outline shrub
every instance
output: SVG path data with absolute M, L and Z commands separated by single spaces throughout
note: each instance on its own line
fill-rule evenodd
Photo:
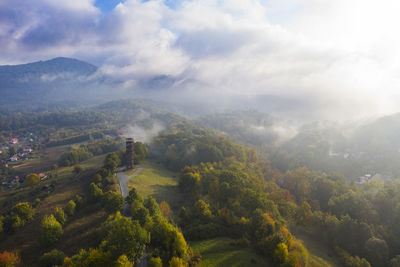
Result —
M 64 261 L 65 255 L 62 251 L 59 251 L 55 249 L 50 252 L 46 253 L 45 253 L 42 255 L 39 262 L 41 267 L 47 267 L 60 266 L 62 265 Z
M 151 257 L 148 262 L 148 266 L 151 267 L 162 267 L 162 261 L 160 257 Z
M 62 225 L 66 224 L 67 218 L 66 214 L 65 214 L 63 209 L 59 208 L 56 208 L 55 213 L 54 211 L 54 216 L 58 222 Z
M 65 211 L 67 214 L 67 215 L 71 216 L 73 215 L 75 211 L 76 203 L 72 200 L 70 200 L 65 207 Z
M 28 186 L 34 185 L 40 182 L 40 176 L 37 174 L 32 173 L 27 175 L 24 181 L 24 184 Z
M 62 225 L 58 222 L 54 216 L 55 215 L 48 215 L 50 216 L 45 216 L 41 224 L 42 239 L 42 243 L 46 246 L 54 243 L 59 240 L 63 233 Z

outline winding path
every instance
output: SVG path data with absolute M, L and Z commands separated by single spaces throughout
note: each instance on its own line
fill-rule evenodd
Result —
M 140 174 L 143 168 L 141 166 L 137 165 L 135 166 L 136 170 L 133 175 L 128 175 L 123 172 L 125 168 L 121 168 L 117 173 L 117 177 L 119 182 L 120 191 L 123 197 L 125 198 L 127 197 L 129 192 L 128 189 L 128 181 L 134 177 Z M 145 250 L 144 254 L 140 260 L 137 265 L 139 267 L 147 267 L 147 255 Z M 129 217 L 130 217 L 130 208 L 128 203 L 125 203 L 123 214 L 124 216 Z

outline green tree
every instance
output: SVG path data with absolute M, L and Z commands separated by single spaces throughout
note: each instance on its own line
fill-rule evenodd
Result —
M 188 266 L 187 262 L 185 262 L 185 260 L 181 258 L 175 257 L 173 257 L 169 262 L 169 267 L 184 267 Z
M 15 205 L 11 210 L 11 214 L 13 214 L 18 215 L 23 222 L 24 223 L 30 221 L 33 217 L 35 213 L 35 211 L 32 207 L 28 202 L 23 202 Z
M 55 213 L 54 211 L 54 216 L 58 222 L 62 225 L 66 224 L 67 218 L 66 214 L 65 214 L 63 209 L 59 208 L 56 208 Z
M 148 267 L 162 267 L 162 261 L 160 257 L 151 257 L 148 262 Z
M 67 204 L 64 209 L 65 209 L 65 213 L 70 216 L 74 215 L 76 206 L 76 203 L 72 200 L 70 200 Z
M 383 240 L 375 237 L 371 237 L 373 238 L 368 239 L 365 244 L 365 248 L 368 254 L 367 253 L 367 258 L 370 263 L 374 266 L 388 266 L 389 249 L 388 248 L 387 243 Z
M 44 253 L 40 258 L 40 259 L 39 263 L 41 267 L 49 267 L 60 266 L 62 265 L 64 261 L 65 255 L 62 251 L 59 251 L 55 249 L 50 252 Z
M 149 212 L 150 216 L 152 216 L 159 215 L 160 213 L 159 205 L 153 197 L 150 196 L 146 198 L 143 204 L 145 208 L 147 208 Z
M 51 215 L 47 216 L 47 214 L 43 219 L 41 225 L 42 241 L 45 246 L 47 246 L 54 243 L 60 239 L 63 233 L 62 225 L 58 222 L 54 216 L 55 215 Z
M 114 257 L 118 257 L 119 255 L 124 254 L 132 261 L 132 260 L 136 262 L 142 257 L 145 247 L 149 243 L 150 239 L 149 233 L 139 225 L 138 221 L 133 221 L 127 218 L 122 216 L 120 212 L 118 212 L 114 215 L 111 215 L 102 226 L 102 230 L 104 234 L 104 245 L 107 250 L 111 252 Z
M 98 201 L 102 199 L 103 193 L 102 189 L 98 187 L 95 183 L 92 182 L 89 187 L 89 201 L 94 202 Z
M 130 204 L 131 204 L 136 200 L 140 201 L 141 202 L 142 202 L 142 198 L 136 189 L 136 188 L 133 187 L 129 192 L 127 197 L 126 198 L 126 202 Z
M 117 260 L 115 266 L 118 267 L 131 267 L 133 266 L 131 262 L 129 261 L 128 257 L 124 254 L 120 256 Z
M 113 213 L 117 211 L 122 211 L 124 203 L 124 199 L 122 195 L 120 193 L 111 191 L 106 192 L 103 197 L 103 202 L 105 210 L 109 213 Z
M 24 182 L 25 185 L 30 186 L 34 185 L 40 182 L 40 176 L 38 174 L 32 173 L 30 174 L 28 174 L 25 179 Z

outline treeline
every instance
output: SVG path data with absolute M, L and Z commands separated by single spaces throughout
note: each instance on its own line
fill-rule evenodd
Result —
M 91 133 L 80 135 L 75 136 L 59 140 L 49 142 L 49 143 L 45 146 L 50 147 L 65 145 L 74 144 L 82 142 L 89 141 L 95 139 L 103 139 L 104 137 L 104 133 L 102 132 L 95 132 Z
M 254 151 L 246 149 L 234 143 L 218 137 L 203 129 L 181 126 L 177 130 L 162 134 L 155 141 L 152 147 L 159 153 L 161 159 L 169 168 L 176 169 L 184 164 L 189 165 L 182 169 L 179 180 L 179 187 L 188 203 L 180 209 L 178 217 L 178 224 L 182 229 L 185 236 L 191 240 L 199 240 L 222 236 L 233 238 L 238 246 L 251 247 L 261 254 L 272 260 L 276 265 L 287 266 L 308 266 L 309 256 L 306 248 L 290 233 L 280 212 L 279 199 L 286 199 L 287 194 L 274 183 L 265 181 L 264 176 L 269 175 L 272 171 L 266 162 L 259 161 Z M 275 194 L 270 194 L 271 190 Z
M 170 129 L 168 132 L 162 133 L 154 141 L 151 145 L 151 155 L 155 157 L 165 164 L 170 170 L 178 171 L 182 169 L 183 167 L 198 164 L 202 162 L 218 162 L 229 157 L 234 157 L 240 160 L 244 160 L 246 156 L 244 150 L 238 145 L 230 141 L 217 136 L 204 129 L 192 126 L 188 124 L 181 124 L 176 126 L 176 129 Z
M 80 145 L 78 148 L 72 148 L 70 151 L 62 153 L 59 160 L 59 166 L 71 166 L 81 162 L 90 158 L 94 156 L 116 151 L 121 148 L 121 143 L 110 140 L 104 140 L 93 143 Z
M 121 127 L 131 123 L 136 125 L 136 123 L 145 128 L 151 128 L 154 120 L 161 121 L 167 126 L 176 122 L 180 122 L 184 120 L 182 117 L 165 111 L 161 109 L 154 103 L 150 101 L 140 100 L 121 100 L 110 102 L 93 107 L 86 110 L 70 111 L 66 110 L 56 111 L 26 112 L 11 112 L 4 109 L 0 114 L 0 132 L 16 131 L 26 129 L 55 127 L 56 128 L 93 126 L 97 126 L 101 128 L 109 128 L 113 126 Z
M 292 198 L 298 205 L 294 220 L 297 224 L 301 225 L 318 239 L 332 246 L 341 257 L 346 266 L 367 266 L 366 259 L 373 266 L 399 266 L 400 252 L 400 228 L 399 224 L 400 214 L 400 183 L 390 184 L 372 183 L 361 186 L 350 186 L 345 183 L 343 177 L 338 175 L 327 175 L 323 173 L 313 172 L 305 168 L 301 168 L 284 174 L 275 175 L 273 179 L 283 187 L 289 191 Z M 285 213 L 290 214 L 289 210 Z
M 3 112 L 0 115 L 0 131 L 14 131 L 23 128 L 28 128 L 33 127 L 38 125 L 63 127 L 70 126 L 95 124 L 100 123 L 104 123 L 107 118 L 103 113 L 92 111 L 57 111 L 55 112 L 24 113 L 20 113 L 10 112 L 11 113 Z
M 108 154 L 104 161 L 103 165 L 93 177 L 86 196 L 88 202 L 102 206 L 110 214 L 108 218 L 101 226 L 102 240 L 97 248 L 81 249 L 77 254 L 67 257 L 62 251 L 54 250 L 42 255 L 40 262 L 40 266 L 132 266 L 141 260 L 145 252 L 148 259 L 149 266 L 195 266 L 200 258 L 194 256 L 180 231 L 164 217 L 157 202 L 151 197 L 143 199 L 136 190 L 132 189 L 125 200 L 117 190 L 115 173 L 123 162 L 124 152 Z M 121 215 L 125 202 L 129 205 L 130 218 Z

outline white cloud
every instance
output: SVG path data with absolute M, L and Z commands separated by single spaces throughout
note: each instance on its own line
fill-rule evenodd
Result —
M 173 77 L 178 81 L 172 85 L 174 92 L 196 95 L 208 95 L 215 92 L 219 95 L 248 95 L 271 94 L 286 97 L 305 99 L 313 106 L 303 108 L 328 117 L 332 115 L 359 116 L 398 111 L 400 82 L 398 75 L 400 68 L 400 37 L 396 34 L 400 19 L 396 13 L 400 7 L 400 3 L 393 0 L 374 1 L 370 0 L 248 0 L 203 0 L 181 1 L 172 8 L 160 0 L 142 2 L 138 0 L 126 0 L 109 13 L 103 14 L 95 7 L 93 0 L 58 1 L 42 0 L 27 3 L 21 0 L 5 0 L 0 3 L 0 46 L 5 49 L 0 57 L 0 63 L 16 63 L 58 56 L 70 56 L 88 60 L 102 66 L 102 72 L 127 80 L 126 86 L 137 86 L 136 79 L 166 74 Z

